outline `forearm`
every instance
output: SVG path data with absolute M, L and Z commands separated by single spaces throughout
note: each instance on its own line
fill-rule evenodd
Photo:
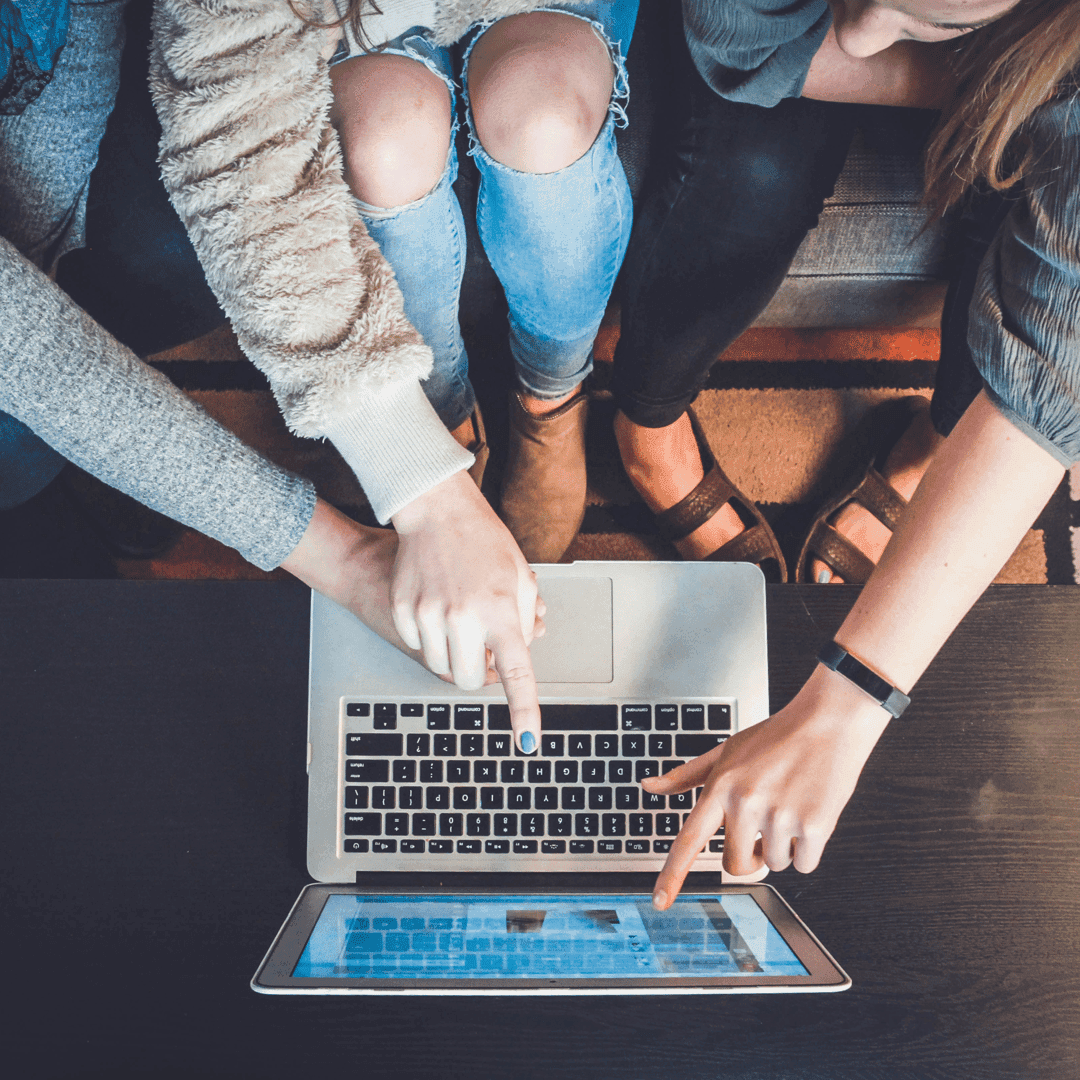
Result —
M 1052 456 L 1010 423 L 982 392 L 935 456 L 885 554 L 838 633 L 837 642 L 901 690 L 909 691 L 961 620 L 1006 562 L 1061 480 L 1063 468 Z
M 881 52 L 866 58 L 854 58 L 839 48 L 831 28 L 822 45 L 814 57 L 801 96 L 827 101 L 927 108 L 941 108 L 952 94 L 954 85 L 945 45 L 910 41 L 899 42 Z

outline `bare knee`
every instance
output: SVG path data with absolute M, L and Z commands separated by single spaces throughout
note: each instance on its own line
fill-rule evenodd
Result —
M 450 145 L 451 105 L 447 86 L 421 63 L 402 56 L 373 54 L 347 60 L 330 69 L 334 96 L 332 119 L 338 130 L 345 158 L 345 178 L 354 194 L 364 202 L 384 209 L 399 206 L 419 199 L 437 185 L 443 173 Z
M 469 69 L 469 93 L 476 133 L 485 150 L 498 161 L 519 171 L 543 173 L 565 168 L 588 151 L 606 120 L 615 74 L 607 48 L 587 22 L 565 14 L 538 12 L 500 20 L 479 39 L 471 55 Z

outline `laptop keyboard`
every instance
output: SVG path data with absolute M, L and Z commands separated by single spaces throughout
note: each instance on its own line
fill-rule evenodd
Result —
M 345 702 L 342 755 L 344 853 L 460 855 L 464 869 L 470 856 L 652 856 L 666 853 L 694 804 L 696 790 L 668 796 L 647 794 L 639 785 L 643 778 L 662 774 L 722 743 L 732 732 L 733 704 L 720 702 L 690 702 L 593 704 L 541 703 L 542 731 L 539 752 L 523 756 L 514 743 L 506 704 L 370 700 Z M 723 851 L 723 829 L 707 845 L 711 854 Z

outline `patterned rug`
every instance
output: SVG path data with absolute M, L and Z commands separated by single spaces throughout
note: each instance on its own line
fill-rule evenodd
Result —
M 760 505 L 792 563 L 815 511 L 846 472 L 857 447 L 854 434 L 861 418 L 880 401 L 915 393 L 929 396 L 935 375 L 939 336 L 932 330 L 844 331 L 758 329 L 749 331 L 721 357 L 695 407 L 715 454 L 732 480 Z M 359 520 L 370 520 L 370 511 L 351 472 L 330 445 L 289 435 L 262 375 L 242 356 L 228 326 L 150 361 L 239 436 L 279 463 L 312 479 L 321 495 Z M 615 315 L 598 340 L 595 396 L 588 429 L 589 493 L 585 523 L 567 559 L 670 559 L 678 556 L 657 534 L 650 514 L 633 491 L 620 465 L 612 431 L 613 405 L 605 388 L 618 331 Z M 1066 584 L 1080 581 L 1080 469 L 1074 467 L 999 577 L 998 582 Z M 509 361 L 504 339 L 467 332 L 472 374 L 493 448 L 484 493 L 496 499 L 505 448 Z M 222 546 L 189 531 L 164 559 L 117 562 L 123 577 L 260 577 L 265 575 Z

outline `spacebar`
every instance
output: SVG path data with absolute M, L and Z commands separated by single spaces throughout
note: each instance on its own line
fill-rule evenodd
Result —
M 618 730 L 617 705 L 611 704 L 541 704 L 542 731 L 583 731 Z

